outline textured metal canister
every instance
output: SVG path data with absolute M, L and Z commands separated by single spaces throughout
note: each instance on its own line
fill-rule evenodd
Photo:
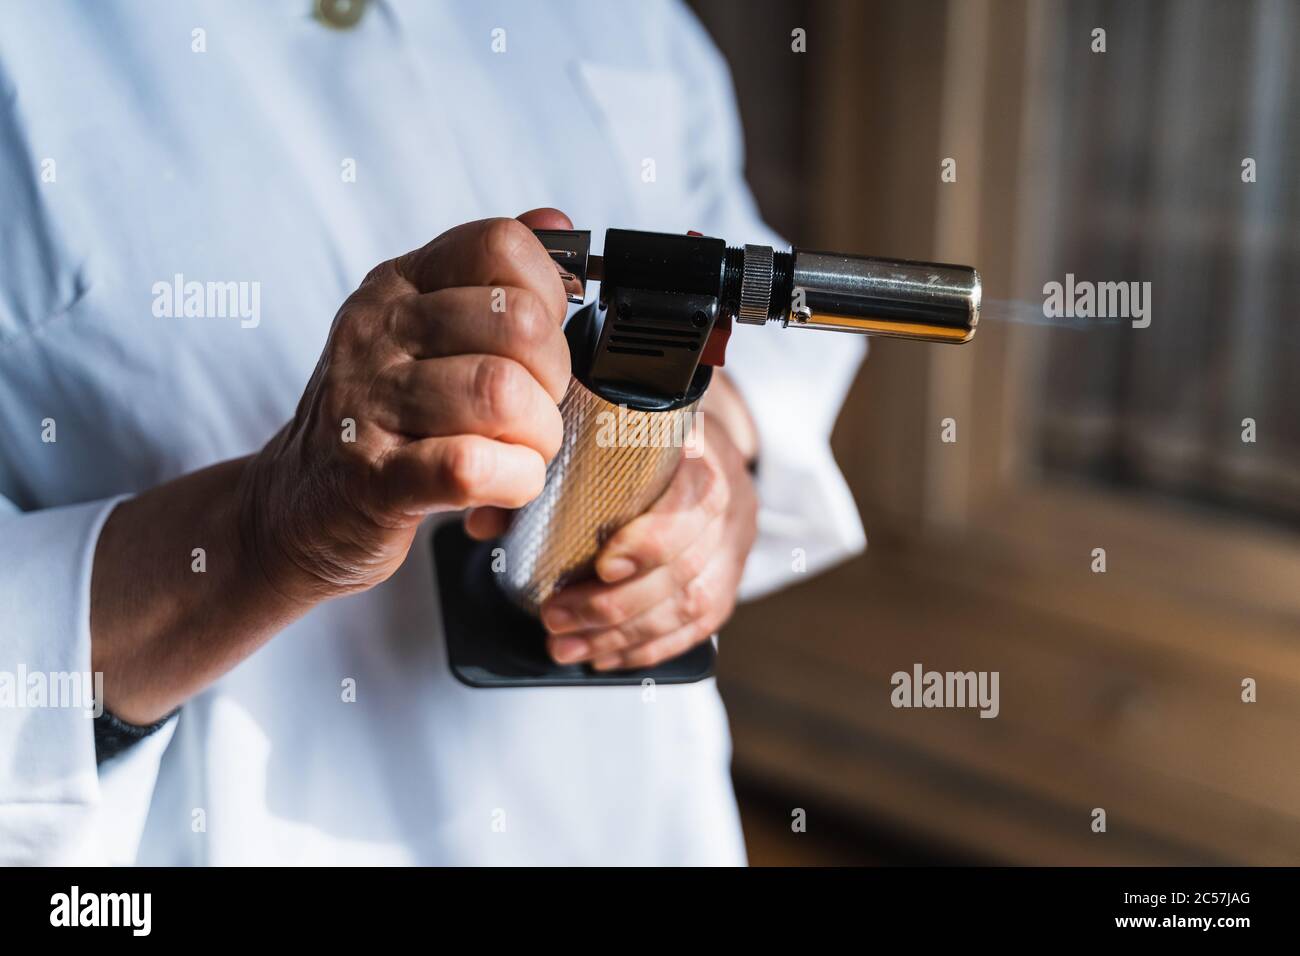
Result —
M 515 603 L 533 614 L 559 587 L 591 575 L 594 558 L 611 535 L 634 518 L 645 512 L 667 487 L 689 439 L 698 402 L 665 411 L 640 411 L 608 402 L 573 377 L 560 404 L 565 429 L 561 449 L 549 465 L 542 494 L 517 512 L 502 542 L 506 567 L 502 579 L 505 591 Z

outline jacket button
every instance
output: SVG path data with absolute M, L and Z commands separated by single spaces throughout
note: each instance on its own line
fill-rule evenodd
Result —
M 315 0 L 316 14 L 317 18 L 330 27 L 338 29 L 347 29 L 355 26 L 363 15 L 368 4 L 368 0 Z

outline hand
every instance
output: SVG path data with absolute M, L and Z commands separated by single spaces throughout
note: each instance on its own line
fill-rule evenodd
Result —
M 291 421 L 255 456 L 222 462 L 143 491 L 115 506 L 98 535 L 93 566 L 90 619 L 92 670 L 104 673 L 104 704 L 114 715 L 137 724 L 151 724 L 203 689 L 322 600 L 378 584 L 402 563 L 423 514 L 478 505 L 518 507 L 541 491 L 546 460 L 555 453 L 563 433 L 557 406 L 570 379 L 568 350 L 560 328 L 567 305 L 558 272 L 529 228 L 569 228 L 568 218 L 552 210 L 539 210 L 519 218 L 478 221 L 452 229 L 423 248 L 376 267 L 340 309 L 317 367 Z M 190 556 L 197 545 L 207 553 L 205 573 L 193 573 Z
M 697 458 L 684 457 L 669 487 L 647 513 L 633 520 L 608 541 L 596 560 L 597 579 L 566 587 L 543 606 L 541 618 L 548 631 L 548 650 L 559 663 L 589 662 L 596 671 L 650 667 L 677 656 L 711 637 L 731 615 L 745 562 L 756 535 L 757 497 L 746 463 L 754 454 L 753 428 L 737 392 L 719 375 L 709 393 L 701 420 L 703 454 Z
M 570 357 L 561 329 L 567 305 L 559 274 L 530 228 L 572 228 L 562 212 L 539 210 L 516 219 L 490 219 L 455 227 L 420 249 L 377 266 L 340 308 L 318 365 L 292 419 L 246 468 L 241 502 L 243 536 L 271 586 L 285 596 L 308 603 L 370 587 L 387 578 L 404 560 L 420 520 L 429 513 L 477 506 L 520 507 L 541 491 L 547 462 L 558 451 L 563 427 L 557 407 L 570 379 Z

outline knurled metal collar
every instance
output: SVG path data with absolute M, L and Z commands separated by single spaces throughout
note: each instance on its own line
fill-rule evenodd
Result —
M 738 317 L 739 322 L 750 324 L 764 324 L 768 321 L 774 277 L 774 252 L 771 247 L 756 245 L 744 245 L 743 250 L 743 264 Z

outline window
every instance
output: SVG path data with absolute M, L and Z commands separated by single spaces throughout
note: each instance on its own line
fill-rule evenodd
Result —
M 1300 691 L 1300 383 L 1295 301 L 1300 295 L 1300 55 L 1300 5 L 1294 2 L 973 0 L 807 2 L 743 16 L 726 0 L 694 0 L 733 65 L 749 142 L 751 181 L 772 222 L 800 246 L 977 264 L 989 295 L 1040 316 L 1046 281 L 1151 281 L 1153 322 L 1061 330 L 989 319 L 969 347 L 878 340 L 841 416 L 834 447 L 863 512 L 872 547 L 864 558 L 738 613 L 720 659 L 720 683 L 732 717 L 737 773 L 832 803 L 861 822 L 914 835 L 959 857 L 1026 863 L 1293 863 L 1300 858 Z M 891 709 L 890 674 L 918 663 L 941 670 L 999 670 L 1004 704 L 997 720 Z M 807 27 L 808 55 L 778 55 L 774 22 Z M 1124 830 L 1097 841 L 1086 824 L 1096 806 L 1124 819 Z M 1244 678 L 1270 688 L 1267 708 L 1241 703 Z M 943 418 L 958 420 L 958 443 L 939 442 Z M 1258 442 L 1242 442 L 1242 418 L 1255 419 Z M 957 182 L 940 182 L 941 163 L 956 159 Z M 1106 29 L 1106 53 L 1092 53 L 1095 28 Z M 1241 182 L 1244 158 L 1255 159 L 1255 183 Z M 1094 571 L 1097 548 L 1106 552 L 1107 571 Z

